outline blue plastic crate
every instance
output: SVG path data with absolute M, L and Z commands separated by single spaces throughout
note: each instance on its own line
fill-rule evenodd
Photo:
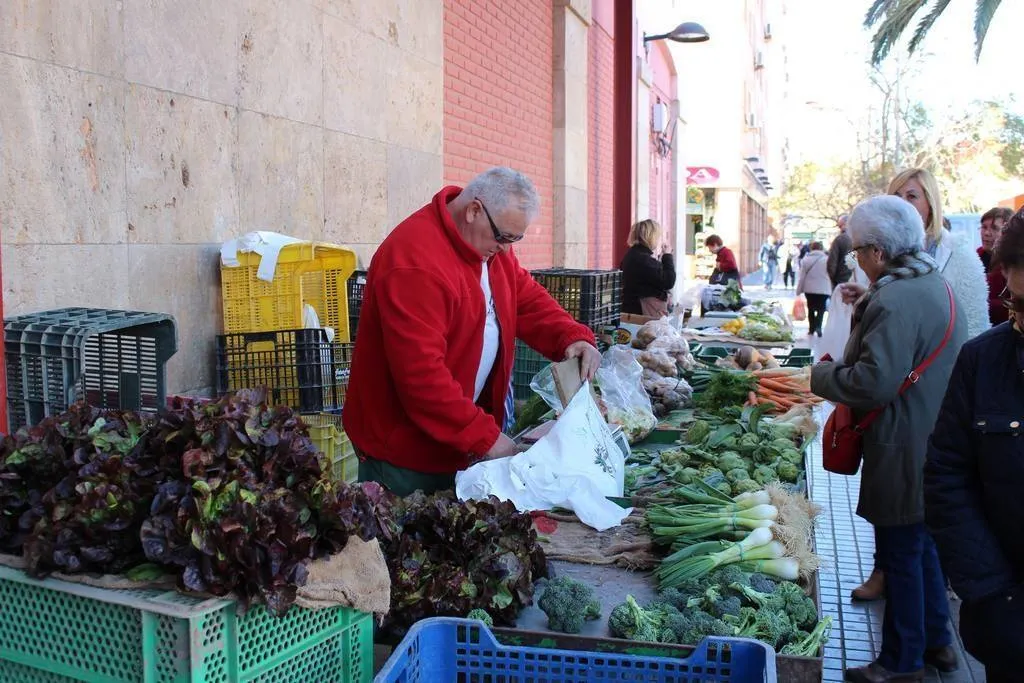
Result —
M 471 681 L 475 683 L 582 683 L 598 680 L 643 683 L 776 683 L 775 653 L 771 648 L 757 641 L 740 638 L 707 638 L 685 659 L 500 645 L 486 626 L 480 621 L 454 618 L 429 618 L 414 625 L 375 678 L 375 683 L 428 683 L 454 681 Z

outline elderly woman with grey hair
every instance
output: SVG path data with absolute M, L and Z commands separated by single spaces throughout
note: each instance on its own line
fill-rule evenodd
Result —
M 882 648 L 876 662 L 846 671 L 847 681 L 913 681 L 923 679 L 925 664 L 946 670 L 957 665 L 948 628 L 949 604 L 935 546 L 925 527 L 922 480 L 926 449 L 957 354 L 966 337 L 967 327 L 934 260 L 923 251 L 925 237 L 922 220 L 913 206 L 896 196 L 878 196 L 860 203 L 850 215 L 847 228 L 857 260 L 871 284 L 854 309 L 851 334 L 842 360 L 821 362 L 812 368 L 811 387 L 816 395 L 851 408 L 857 421 L 876 409 L 881 412 L 863 434 L 862 471 L 857 513 L 875 526 L 876 560 L 887 577 Z M 933 362 L 918 374 L 918 368 L 935 353 Z M 912 381 L 904 392 L 900 389 L 908 377 Z

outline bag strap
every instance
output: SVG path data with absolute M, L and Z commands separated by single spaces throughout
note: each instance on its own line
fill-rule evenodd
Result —
M 954 296 L 948 282 L 943 282 L 946 286 L 950 308 L 950 318 L 946 328 L 944 336 L 937 348 L 906 376 L 897 394 L 902 395 L 905 391 L 918 382 L 923 373 L 938 357 L 947 345 L 952 335 L 956 317 L 956 306 Z M 861 433 L 867 430 L 888 406 L 884 406 L 871 411 L 854 427 L 856 431 Z

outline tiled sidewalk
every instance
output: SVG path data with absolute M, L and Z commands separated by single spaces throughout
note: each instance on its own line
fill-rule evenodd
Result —
M 849 593 L 869 575 L 873 564 L 874 539 L 871 525 L 855 514 L 860 481 L 859 476 L 852 477 L 828 473 L 821 466 L 820 440 L 808 452 L 811 465 L 808 476 L 812 499 L 826 509 L 816 530 L 817 551 L 827 565 L 820 570 L 821 601 L 823 614 L 834 617 L 832 635 L 825 649 L 823 681 L 842 682 L 844 668 L 863 665 L 873 660 L 880 648 L 883 603 L 854 603 Z M 985 679 L 983 668 L 963 650 L 959 635 L 955 633 L 955 642 L 961 662 L 960 670 L 944 675 L 929 667 L 925 681 L 948 683 L 983 683 Z M 954 599 L 951 604 L 955 623 L 960 603 Z

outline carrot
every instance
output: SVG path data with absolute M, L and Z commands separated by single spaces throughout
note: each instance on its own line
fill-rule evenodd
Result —
M 779 404 L 784 405 L 787 407 L 791 407 L 796 404 L 793 400 L 783 395 L 772 392 L 765 392 L 759 392 L 759 396 L 763 399 Z
M 762 378 L 759 383 L 762 387 L 785 393 L 792 391 L 792 387 L 782 382 L 767 378 Z
M 754 371 L 753 374 L 759 378 L 781 378 L 790 377 L 801 373 L 801 369 L 797 368 L 778 368 L 776 369 Z
M 748 391 L 748 400 L 752 406 L 757 404 L 757 397 L 754 391 L 750 391 L 749 393 Z

